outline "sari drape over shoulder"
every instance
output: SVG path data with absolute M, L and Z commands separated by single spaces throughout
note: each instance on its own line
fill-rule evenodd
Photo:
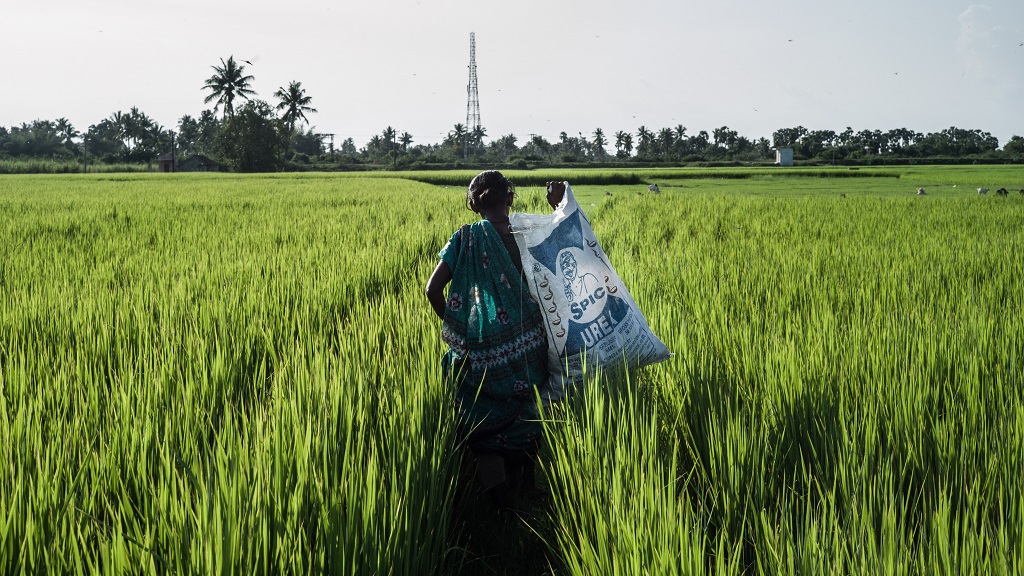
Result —
M 536 404 L 536 389 L 546 383 L 548 376 L 546 361 L 547 341 L 540 309 L 530 295 L 520 272 L 491 222 L 483 221 L 461 227 L 439 254 L 452 270 L 442 329 L 442 339 L 451 347 L 441 361 L 446 374 L 453 382 L 460 419 L 460 431 L 472 449 L 482 451 L 533 450 L 541 430 Z

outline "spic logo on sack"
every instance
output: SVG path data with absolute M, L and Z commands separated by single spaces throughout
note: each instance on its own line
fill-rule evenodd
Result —
M 559 252 L 557 260 L 571 316 L 569 335 L 561 356 L 587 348 L 594 349 L 599 341 L 614 333 L 614 329 L 625 317 L 629 312 L 628 306 L 612 295 L 614 287 L 610 287 L 595 274 L 580 269 L 578 262 L 586 257 L 585 252 L 576 247 L 568 247 Z M 610 278 L 604 274 L 605 280 Z

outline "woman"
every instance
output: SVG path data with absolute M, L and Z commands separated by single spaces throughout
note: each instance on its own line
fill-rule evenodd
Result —
M 524 485 L 532 489 L 533 463 L 541 433 L 535 390 L 547 381 L 546 353 L 547 341 L 540 309 L 529 293 L 523 276 L 521 259 L 509 222 L 509 212 L 514 202 L 514 185 L 498 171 L 485 171 L 474 177 L 467 190 L 466 207 L 480 215 L 482 220 L 458 229 L 438 255 L 441 259 L 426 284 L 426 295 L 435 313 L 443 320 L 442 339 L 451 347 L 442 359 L 443 371 L 454 384 L 459 420 L 459 434 L 477 460 L 477 477 L 483 489 L 491 493 L 500 509 L 510 507 L 512 491 L 522 473 Z M 564 183 L 549 183 L 547 200 L 553 209 L 561 201 L 565 191 Z M 446 299 L 443 290 L 451 283 Z

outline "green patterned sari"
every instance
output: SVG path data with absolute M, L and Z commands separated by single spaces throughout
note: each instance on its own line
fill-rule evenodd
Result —
M 442 360 L 443 369 L 453 383 L 460 420 L 460 431 L 470 448 L 478 452 L 534 451 L 541 431 L 536 404 L 536 389 L 544 385 L 548 377 L 546 362 L 547 341 L 540 310 L 530 295 L 518 269 L 496 230 L 490 222 L 484 220 L 464 227 L 455 233 L 439 254 L 452 271 L 442 329 L 442 338 L 451 347 Z

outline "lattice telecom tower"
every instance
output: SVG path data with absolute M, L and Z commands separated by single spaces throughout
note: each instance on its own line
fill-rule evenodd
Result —
M 477 74 L 477 69 L 475 57 L 475 34 L 471 32 L 470 37 L 470 49 L 469 82 L 467 88 L 468 98 L 467 107 L 466 128 L 468 132 L 472 133 L 479 128 L 481 123 L 480 116 Z

